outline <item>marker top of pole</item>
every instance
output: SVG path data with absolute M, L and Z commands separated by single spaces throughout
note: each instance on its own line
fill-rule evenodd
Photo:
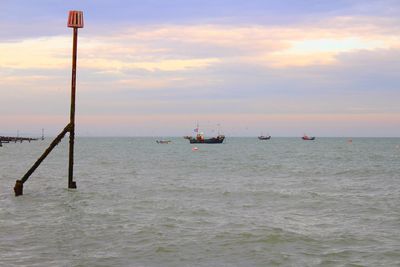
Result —
M 83 12 L 84 11 L 79 11 L 71 10 L 73 11 L 69 11 L 68 26 L 68 27 L 73 28 L 82 28 L 84 27 Z

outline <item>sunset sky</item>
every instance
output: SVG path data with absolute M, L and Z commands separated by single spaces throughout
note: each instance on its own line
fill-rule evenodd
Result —
M 214 135 L 218 129 L 228 136 L 255 136 L 268 133 L 274 136 L 301 136 L 305 133 L 317 136 L 400 136 L 400 0 L 284 0 L 280 1 L 258 0 L 146 0 L 138 1 L 116 0 L 110 1 L 0 0 L 0 135 L 15 135 L 18 129 L 21 135 L 40 135 L 43 127 L 48 135 L 56 135 L 69 121 L 71 67 L 72 30 L 66 26 L 68 10 L 83 10 L 85 27 L 79 30 L 77 92 L 77 134 L 81 136 L 180 136 L 192 134 L 197 121 L 206 135 Z

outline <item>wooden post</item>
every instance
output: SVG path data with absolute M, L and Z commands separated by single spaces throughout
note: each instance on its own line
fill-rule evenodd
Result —
M 72 69 L 71 92 L 71 97 L 70 120 L 71 129 L 70 127 L 69 151 L 69 157 L 68 180 L 68 188 L 76 188 L 76 182 L 73 181 L 73 174 L 74 154 L 74 150 L 75 128 L 75 108 L 76 86 L 76 71 L 77 49 L 77 37 L 78 29 L 73 27 L 73 46 L 72 65 Z
M 75 109 L 76 87 L 76 74 L 77 52 L 78 28 L 83 28 L 83 11 L 69 11 L 68 26 L 69 27 L 73 28 L 73 42 L 72 65 L 72 69 L 71 92 L 71 97 L 70 120 L 71 129 L 70 127 L 69 152 L 69 157 L 68 180 L 68 188 L 73 188 L 71 189 L 77 188 L 76 183 L 73 179 L 74 150 L 75 128 Z

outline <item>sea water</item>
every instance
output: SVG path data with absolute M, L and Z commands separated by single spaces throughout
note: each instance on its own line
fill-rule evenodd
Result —
M 0 266 L 132 266 L 141 267 L 204 266 L 400 266 L 400 138 L 353 138 L 351 143 L 345 138 L 319 138 L 314 141 L 304 141 L 299 138 L 273 138 L 267 141 L 260 141 L 255 138 L 227 138 L 223 144 L 190 144 L 184 138 L 171 138 L 171 144 L 156 144 L 156 138 L 76 138 L 74 179 L 77 183 L 77 190 L 67 190 L 68 140 L 61 142 L 24 185 L 24 196 L 14 197 L 13 187 L 48 146 L 51 140 L 5 144 L 0 149 Z

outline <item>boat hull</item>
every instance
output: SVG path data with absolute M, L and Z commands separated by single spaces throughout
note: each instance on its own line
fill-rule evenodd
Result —
M 220 137 L 216 137 L 205 139 L 200 139 L 190 138 L 189 140 L 191 144 L 219 144 L 224 142 L 225 137 L 219 136 Z
M 159 144 L 168 144 L 172 142 L 169 140 L 157 140 L 155 141 Z
M 315 140 L 315 137 L 302 137 L 303 140 Z
M 261 140 L 268 140 L 272 137 L 270 136 L 259 136 L 258 139 Z

